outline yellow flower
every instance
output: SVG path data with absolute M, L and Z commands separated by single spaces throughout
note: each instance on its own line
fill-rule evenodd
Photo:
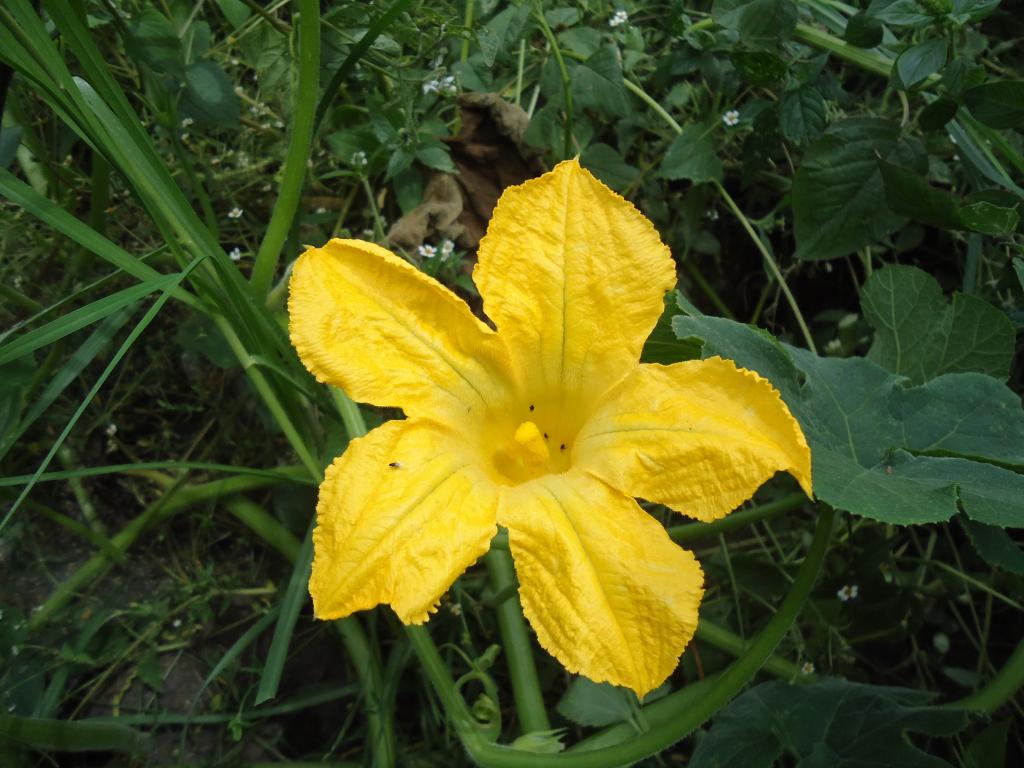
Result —
M 678 547 L 632 497 L 658 502 L 704 522 L 720 518 L 749 498 L 776 471 L 789 471 L 810 495 L 810 452 L 799 427 L 768 381 L 719 357 L 664 366 L 638 363 L 642 347 L 662 312 L 664 294 L 676 284 L 673 259 L 651 224 L 636 208 L 604 186 L 573 160 L 545 175 L 503 192 L 482 243 L 473 277 L 496 331 L 477 319 L 458 296 L 381 247 L 361 241 L 334 240 L 299 257 L 290 282 L 290 337 L 306 367 L 321 381 L 341 387 L 356 401 L 403 409 L 408 419 L 388 422 L 352 443 L 327 471 L 319 496 L 310 587 L 316 616 L 331 620 L 387 602 L 405 623 L 422 624 L 458 575 L 486 552 L 499 524 L 507 528 L 524 611 L 542 645 L 570 671 L 646 693 L 668 678 L 696 627 L 704 576 L 692 553 Z

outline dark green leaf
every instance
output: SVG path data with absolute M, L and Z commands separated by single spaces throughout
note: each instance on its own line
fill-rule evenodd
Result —
M 927 106 L 920 112 L 919 123 L 922 129 L 926 131 L 937 131 L 945 127 L 947 123 L 956 116 L 958 109 L 957 102 L 944 97 L 938 99 Z
M 948 44 L 944 37 L 925 41 L 911 47 L 900 54 L 895 63 L 893 71 L 894 80 L 898 86 L 904 89 L 909 89 L 922 82 L 945 65 L 948 49 Z
M 825 101 L 816 87 L 804 85 L 795 90 L 784 92 L 779 103 L 779 122 L 781 131 L 787 140 L 799 145 L 803 145 L 817 138 L 825 128 L 826 120 Z
M 584 677 L 577 677 L 572 682 L 556 707 L 558 712 L 567 719 L 579 725 L 593 727 L 602 727 L 629 719 L 634 709 L 632 702 L 635 696 L 631 691 L 605 683 L 596 683 Z
M 1006 380 L 1015 345 L 1015 330 L 1004 313 L 975 296 L 955 293 L 952 305 L 948 304 L 937 281 L 929 274 L 914 266 L 889 265 L 875 272 L 864 285 L 860 297 L 865 316 L 876 330 L 874 342 L 867 357 L 893 372 L 907 376 L 917 384 L 950 372 L 976 371 Z
M 717 715 L 709 732 L 699 743 L 690 763 L 691 768 L 747 768 L 772 765 L 784 752 L 793 756 L 801 766 L 876 766 L 880 768 L 944 768 L 947 763 L 920 750 L 906 738 L 907 731 L 937 736 L 949 736 L 967 725 L 965 712 L 928 705 L 935 694 L 916 690 L 866 685 L 833 678 L 806 685 L 795 685 L 783 682 L 763 683 L 739 696 Z
M 917 174 L 882 160 L 879 164 L 885 187 L 886 198 L 891 208 L 896 212 L 913 220 L 944 229 L 957 229 L 961 227 L 960 210 L 957 199 L 950 193 L 933 187 L 922 177 Z
M 1013 540 L 1007 532 L 998 527 L 970 520 L 963 520 L 964 526 L 975 549 L 984 560 L 991 565 L 1014 574 L 1024 576 L 1024 551 Z
M 964 753 L 964 768 L 985 768 L 1006 766 L 1006 748 L 1011 720 L 1006 719 L 989 725 L 971 741 Z
M 970 88 L 963 93 L 964 102 L 974 117 L 980 122 L 990 127 L 1000 129 L 1020 129 L 1024 124 L 1024 79 L 1015 81 L 997 81 Z
M 117 752 L 140 753 L 146 750 L 149 738 L 144 734 L 121 724 L 35 718 L 0 715 L 0 745 L 45 751 L 70 752 Z
M 966 17 L 967 20 L 974 21 L 979 21 L 992 13 L 1000 4 L 1002 0 L 952 0 L 953 10 L 956 15 Z
M 449 152 L 445 146 L 438 144 L 417 147 L 415 151 L 415 158 L 428 167 L 448 173 L 454 173 L 456 169 Z
M 234 84 L 219 65 L 209 60 L 201 60 L 190 65 L 185 74 L 186 86 L 182 100 L 182 110 L 183 114 L 208 125 L 220 127 L 237 127 L 240 111 L 240 101 L 234 90 Z
M 955 99 L 962 99 L 963 92 L 984 83 L 987 76 L 984 67 L 966 61 L 962 59 L 954 59 L 945 68 L 942 78 L 942 83 L 949 91 L 949 95 Z
M 712 16 L 719 25 L 738 32 L 742 42 L 751 48 L 776 47 L 781 42 L 791 38 L 795 29 L 798 14 L 796 4 L 790 0 L 715 0 L 712 9 Z
M 582 164 L 591 171 L 603 182 L 614 189 L 621 192 L 634 182 L 639 174 L 639 170 L 625 161 L 616 149 L 604 143 L 596 143 L 588 146 L 583 152 L 581 158 Z
M 861 11 L 851 16 L 848 21 L 844 34 L 845 41 L 851 45 L 861 48 L 875 48 L 883 39 L 883 28 L 881 23 L 877 18 L 869 16 L 866 12 Z
M 720 181 L 722 177 L 722 165 L 715 152 L 713 143 L 710 137 L 710 129 L 702 125 L 688 125 L 673 142 L 665 154 L 659 171 L 663 177 L 674 180 L 687 179 L 695 182 Z
M 767 86 L 782 80 L 786 76 L 787 70 L 785 62 L 774 54 L 766 51 L 735 51 L 729 55 L 730 60 L 737 69 L 751 85 L 762 87 Z
M 974 231 L 990 235 L 1008 235 L 1014 232 L 1020 222 L 1020 216 L 1015 208 L 1003 207 L 987 201 L 966 202 L 961 206 L 959 214 L 965 227 Z
M 132 60 L 145 63 L 158 73 L 171 75 L 180 80 L 184 78 L 185 70 L 181 41 L 173 24 L 152 5 L 146 5 L 134 18 L 125 38 L 125 49 Z
M 920 5 L 914 0 L 872 0 L 865 12 L 868 16 L 891 27 L 922 27 L 932 22 L 932 17 L 923 11 Z
M 0 367 L 0 445 L 6 443 L 7 434 L 16 426 L 24 405 L 24 396 L 36 370 L 36 363 L 30 356 L 7 364 Z
M 924 158 L 912 144 L 900 139 L 900 129 L 898 123 L 874 117 L 857 117 L 833 124 L 808 150 L 794 178 L 792 196 L 794 215 L 794 230 L 797 246 L 796 257 L 805 260 L 831 259 L 849 254 L 864 246 L 875 242 L 899 227 L 906 220 L 889 209 L 877 160 L 882 158 L 913 169 L 925 170 Z
M 610 46 L 605 46 L 574 69 L 572 75 L 572 85 L 574 102 L 576 106 L 593 109 L 610 115 L 623 116 L 628 113 L 628 105 L 626 99 L 621 67 L 616 50 Z
M 240 27 L 250 18 L 252 11 L 242 0 L 216 0 L 217 5 L 228 21 L 235 28 Z

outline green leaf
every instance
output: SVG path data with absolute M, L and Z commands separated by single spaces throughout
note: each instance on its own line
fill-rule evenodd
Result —
M 847 255 L 866 245 L 876 242 L 902 225 L 905 219 L 889 209 L 878 160 L 890 160 L 896 164 L 924 172 L 927 166 L 925 157 L 918 147 L 900 138 L 900 129 L 897 123 L 876 117 L 857 117 L 835 123 L 809 148 L 794 178 L 792 196 L 797 259 L 824 260 Z
M 714 145 L 710 137 L 711 130 L 706 125 L 688 125 L 672 143 L 666 153 L 661 164 L 660 173 L 664 178 L 675 180 L 686 179 L 696 182 L 719 181 L 723 178 L 722 164 L 715 153 Z
M 943 97 L 931 103 L 922 110 L 919 117 L 919 124 L 924 131 L 937 131 L 942 129 L 956 116 L 958 109 L 958 104 L 951 99 Z
M 977 736 L 970 743 L 964 753 L 964 768 L 987 768 L 1006 765 L 1006 748 L 1011 720 L 1007 719 L 989 725 Z
M 240 27 L 250 18 L 252 11 L 242 0 L 216 0 L 217 5 L 232 27 L 236 29 Z
M 825 102 L 819 90 L 813 86 L 805 85 L 797 89 L 785 92 L 779 101 L 779 124 L 784 137 L 797 145 L 802 145 L 814 140 L 822 133 L 826 124 L 826 111 Z
M 200 60 L 189 66 L 185 74 L 186 85 L 181 102 L 182 113 L 204 124 L 219 127 L 233 127 L 238 125 L 240 110 L 240 102 L 231 80 L 219 65 L 209 60 Z
M 959 211 L 959 215 L 965 227 L 973 231 L 989 235 L 1004 236 L 1012 234 L 1017 228 L 1020 221 L 1020 216 L 1015 207 L 1004 207 L 988 201 L 981 200 L 963 203 Z
M 1024 80 L 1009 81 L 1005 80 L 982 84 L 967 90 L 963 93 L 963 100 L 973 116 L 980 122 L 992 128 L 1001 129 L 1020 129 L 1024 122 Z
M 760 684 L 738 697 L 717 715 L 708 734 L 698 744 L 690 763 L 691 768 L 745 768 L 771 765 L 784 753 L 792 755 L 800 766 L 876 766 L 880 768 L 942 768 L 947 763 L 920 750 L 907 739 L 906 732 L 923 733 L 932 736 L 948 736 L 966 727 L 967 719 L 965 712 L 928 705 L 935 694 L 926 691 L 866 685 L 833 678 L 806 685 L 794 685 L 782 681 Z
M 907 381 L 862 358 L 821 358 L 807 351 L 783 345 L 767 333 L 723 318 L 676 316 L 672 328 L 681 339 L 703 338 L 702 357 L 721 355 L 770 379 L 802 426 L 811 449 L 815 496 L 836 508 L 889 523 L 912 524 L 949 520 L 961 507 L 972 519 L 1002 527 L 1024 527 L 1024 475 L 1002 467 L 1024 468 L 1024 416 L 1018 396 L 994 379 L 977 373 L 948 374 L 919 387 L 907 387 Z
M 868 16 L 891 27 L 911 27 L 915 28 L 925 26 L 933 21 L 931 16 L 925 13 L 915 0 L 872 0 L 866 10 Z
M 17 423 L 24 405 L 25 394 L 36 370 L 35 362 L 30 358 L 0 366 L 0 447 L 8 442 L 7 436 L 14 428 Z
M 881 23 L 877 18 L 869 16 L 866 12 L 860 11 L 849 18 L 844 33 L 844 38 L 847 43 L 856 47 L 868 49 L 873 48 L 881 43 L 883 36 L 883 28 Z
M 565 718 L 579 725 L 591 727 L 601 727 L 628 720 L 634 712 L 634 694 L 626 689 L 606 683 L 596 683 L 585 677 L 577 677 L 572 682 L 555 708 Z
M 574 104 L 580 107 L 594 109 L 609 115 L 624 116 L 629 112 L 626 98 L 621 66 L 616 50 L 610 46 L 605 46 L 576 67 L 572 73 L 572 88 Z
M 948 44 L 945 38 L 938 38 L 925 41 L 911 47 L 900 54 L 895 63 L 893 71 L 894 80 L 901 89 L 909 89 L 922 82 L 945 65 L 948 51 Z
M 944 229 L 959 229 L 962 225 L 958 200 L 950 193 L 933 187 L 920 175 L 884 161 L 879 161 L 879 167 L 882 173 L 887 201 L 894 211 L 913 220 Z
M 10 125 L 12 126 L 0 127 L 0 169 L 5 169 L 12 163 L 14 159 L 23 134 L 23 129 L 19 126 Z
M 971 520 L 963 520 L 964 525 L 973 546 L 980 556 L 988 563 L 993 566 L 1017 575 L 1024 576 L 1024 552 L 1003 529 L 992 525 L 988 525 Z
M 148 737 L 144 734 L 121 724 L 83 721 L 72 721 L 0 715 L 0 744 L 42 751 L 73 752 L 113 751 L 118 752 L 141 753 L 148 749 Z
M 428 167 L 448 173 L 453 173 L 457 170 L 445 145 L 439 144 L 423 145 L 416 148 L 415 153 L 415 158 Z
M 715 0 L 712 9 L 712 16 L 715 22 L 721 26 L 738 32 L 742 43 L 753 48 L 777 47 L 780 43 L 791 38 L 794 33 L 798 14 L 796 4 L 790 0 Z
M 183 53 L 181 47 L 181 42 L 173 23 L 151 5 L 143 8 L 134 18 L 125 38 L 125 49 L 131 59 L 146 64 L 158 73 L 171 75 L 178 80 L 183 79 L 185 74 Z
M 759 87 L 769 86 L 784 79 L 787 73 L 787 68 L 785 62 L 775 54 L 765 51 L 734 51 L 728 56 L 731 62 L 750 84 Z
M 1015 332 L 1012 324 L 1003 312 L 975 296 L 955 293 L 951 306 L 946 302 L 939 284 L 931 275 L 913 266 L 889 265 L 873 273 L 862 289 L 861 302 L 865 317 L 877 331 L 868 358 L 895 373 L 905 375 L 916 383 L 923 383 L 944 373 L 975 371 L 1006 380 L 1015 344 Z
M 581 163 L 602 181 L 613 189 L 621 192 L 631 185 L 639 175 L 639 170 L 625 161 L 616 149 L 604 143 L 596 143 L 588 146 L 581 155 Z

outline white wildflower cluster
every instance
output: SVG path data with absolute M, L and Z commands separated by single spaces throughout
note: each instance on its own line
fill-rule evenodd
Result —
M 227 215 L 228 219 L 237 220 L 241 218 L 244 212 L 242 208 L 236 206 L 229 211 Z
M 809 661 L 805 661 L 800 668 L 801 674 L 806 675 L 813 675 L 816 670 L 815 665 Z
M 417 250 L 421 257 L 427 259 L 432 259 L 440 255 L 440 260 L 445 261 L 454 253 L 455 245 L 453 241 L 449 239 L 444 239 L 441 244 L 440 249 L 430 244 L 424 244 L 419 246 Z
M 628 12 L 622 9 L 618 9 L 613 13 L 608 22 L 609 27 L 614 28 L 624 25 L 628 23 Z
M 454 75 L 446 76 L 429 80 L 423 83 L 422 88 L 423 94 L 438 93 L 451 95 L 456 93 L 457 89 Z
M 186 117 L 181 120 L 180 124 L 183 129 L 187 128 L 194 124 L 194 119 L 190 117 Z
M 115 423 L 110 423 L 104 430 L 107 437 L 106 446 L 106 453 L 111 453 L 117 450 L 117 444 L 114 438 L 116 436 L 118 429 Z
M 366 166 L 368 161 L 366 153 L 362 150 L 358 150 L 351 155 L 350 162 L 354 167 L 361 168 Z
M 740 122 L 740 113 L 736 110 L 727 110 L 722 118 L 723 123 L 728 127 L 734 127 Z
M 858 585 L 845 585 L 837 591 L 837 596 L 841 602 L 846 602 L 857 598 L 859 593 L 859 589 Z
M 242 255 L 241 249 L 237 246 L 233 247 L 228 255 L 232 262 L 240 262 Z

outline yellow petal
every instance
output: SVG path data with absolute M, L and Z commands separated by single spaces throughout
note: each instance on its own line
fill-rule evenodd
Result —
M 340 386 L 355 400 L 381 406 L 401 407 L 410 415 L 442 416 L 457 414 L 481 415 L 486 403 L 500 399 L 498 387 L 507 379 L 504 347 L 493 331 L 474 317 L 466 304 L 445 287 L 381 247 L 361 241 L 334 239 L 321 248 L 308 249 L 296 262 L 290 282 L 289 326 L 292 342 L 304 364 L 321 381 Z
M 551 173 L 503 191 L 480 247 L 473 277 L 484 300 L 484 309 L 504 339 L 517 369 L 533 380 L 530 397 L 543 397 L 544 393 L 561 392 L 569 396 L 588 390 L 600 395 L 638 361 L 641 348 L 663 310 L 663 296 L 675 283 L 675 264 L 651 223 L 630 203 L 610 190 L 573 160 L 560 163 Z
M 499 509 L 499 523 L 508 527 L 510 547 L 518 576 L 523 609 L 544 648 L 572 672 L 583 674 L 591 680 L 629 687 L 641 696 L 660 685 L 677 665 L 679 656 L 694 634 L 704 575 L 692 554 L 672 543 L 665 530 L 633 501 L 590 474 L 575 472 L 561 475 L 547 475 L 532 482 L 503 489 Z
M 802 431 L 777 392 L 765 378 L 718 357 L 669 365 L 642 365 L 609 394 L 578 435 L 572 459 L 627 494 L 662 503 L 686 515 L 705 521 L 721 518 L 751 497 L 758 487 L 780 470 L 793 474 L 809 497 L 812 493 L 810 452 Z
M 310 589 L 317 618 L 334 619 L 383 603 L 389 603 L 404 623 L 423 623 L 456 578 L 487 550 L 496 530 L 497 490 L 459 448 L 460 437 L 446 428 L 428 421 L 391 421 L 350 443 L 345 453 L 328 468 L 319 496 Z

